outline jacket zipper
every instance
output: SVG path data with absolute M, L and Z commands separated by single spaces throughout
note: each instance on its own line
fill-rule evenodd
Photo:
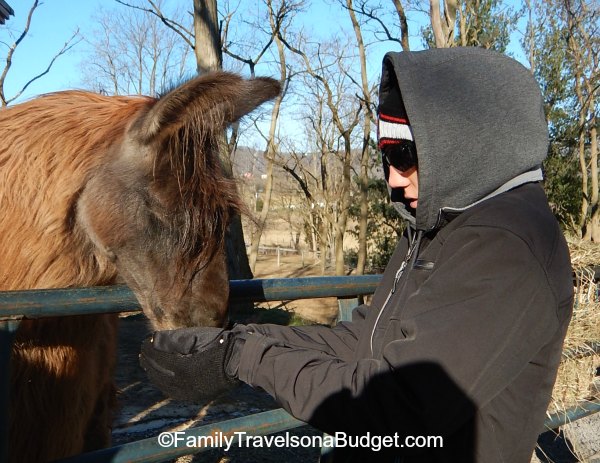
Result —
M 374 334 L 381 316 L 385 309 L 389 301 L 395 292 L 396 292 L 398 283 L 402 276 L 406 267 L 411 259 L 412 255 L 419 243 L 420 239 L 414 239 L 401 265 L 397 271 L 395 276 L 394 281 L 392 288 L 388 294 L 379 312 L 374 324 L 371 335 L 370 340 L 371 355 L 374 355 L 373 344 Z

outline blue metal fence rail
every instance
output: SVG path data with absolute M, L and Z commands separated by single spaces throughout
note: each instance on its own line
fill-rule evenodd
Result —
M 99 313 L 132 312 L 141 310 L 132 292 L 125 286 L 0 292 L 0 371 L 7 372 L 12 341 L 20 319 Z M 329 297 L 337 297 L 340 303 L 340 319 L 348 319 L 351 308 L 358 304 L 357 296 L 372 294 L 380 281 L 382 275 L 335 277 L 318 277 L 291 279 L 241 280 L 230 282 L 230 302 L 260 302 Z M 122 463 L 126 462 L 147 463 L 164 461 L 193 452 L 198 453 L 208 449 L 204 448 L 190 449 L 186 447 L 172 448 L 161 448 L 156 438 L 150 438 L 61 460 L 65 463 L 83 462 Z M 186 430 L 182 436 L 208 436 L 217 433 L 229 436 L 241 431 L 257 436 L 288 430 L 305 424 L 292 417 L 282 408 Z M 545 428 L 554 429 L 566 423 L 600 411 L 600 401 L 584 402 L 572 409 L 549 416 L 545 423 Z M 7 429 L 8 379 L 5 373 L 0 381 L 0 463 L 7 461 Z M 598 352 L 595 344 L 589 353 Z
M 141 311 L 140 306 L 131 290 L 125 286 L 58 289 L 14 291 L 0 292 L 0 320 L 58 316 Z M 369 275 L 365 276 L 331 277 L 316 277 L 289 279 L 230 280 L 230 302 L 260 302 L 329 297 L 354 297 L 373 293 L 381 279 L 381 275 Z

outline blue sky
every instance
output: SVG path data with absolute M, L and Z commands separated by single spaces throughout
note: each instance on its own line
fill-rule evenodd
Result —
M 5 86 L 6 96 L 12 96 L 30 79 L 44 70 L 52 57 L 79 27 L 82 36 L 89 37 L 94 26 L 93 15 L 99 8 L 124 8 L 110 0 L 45 0 L 38 8 L 33 18 L 30 34 L 20 45 L 14 55 L 12 67 L 8 75 Z M 55 63 L 50 72 L 30 86 L 20 100 L 42 93 L 70 88 L 77 88 L 82 86 L 81 64 L 88 46 L 85 41 L 81 41 L 66 55 L 61 56 Z M 316 35 L 329 32 L 333 28 L 349 27 L 349 20 L 338 12 L 329 3 L 322 0 L 316 0 L 311 3 L 310 10 L 304 14 L 305 27 Z M 13 44 L 14 38 L 8 34 L 17 35 L 23 28 L 32 0 L 9 0 L 9 4 L 13 7 L 15 14 L 4 26 L 0 26 L 0 42 Z M 391 45 L 384 45 L 380 52 L 372 52 L 372 62 L 380 63 L 384 52 L 395 47 Z M 6 47 L 0 43 L 0 57 L 6 56 Z M 340 23 L 336 23 L 334 19 L 341 16 Z
M 83 31 L 90 27 L 90 19 L 93 13 L 103 1 L 94 0 L 48 0 L 39 6 L 33 18 L 29 36 L 20 44 L 13 57 L 13 65 L 8 75 L 6 85 L 6 95 L 12 95 L 25 83 L 34 76 L 44 71 L 52 57 L 71 36 L 78 26 Z M 57 60 L 50 73 L 29 87 L 26 96 L 80 86 L 80 76 L 78 67 L 81 60 L 81 54 L 84 44 L 80 43 L 66 55 Z M 28 12 L 32 2 L 25 0 L 8 0 L 15 13 L 4 26 L 0 26 L 0 42 L 13 42 L 7 32 L 20 33 L 25 23 Z M 6 55 L 6 49 L 3 45 L 0 54 L 1 58 Z
M 60 49 L 78 27 L 83 37 L 89 37 L 94 26 L 93 15 L 100 8 L 124 8 L 112 0 L 45 0 L 39 7 L 34 16 L 30 33 L 18 48 L 13 59 L 13 65 L 8 75 L 5 87 L 5 94 L 9 97 L 15 94 L 25 82 L 44 70 L 52 56 Z M 70 88 L 78 88 L 83 86 L 81 65 L 89 44 L 82 40 L 66 55 L 61 56 L 56 62 L 49 74 L 32 84 L 18 101 L 43 93 Z M 345 14 L 340 12 L 328 0 L 313 0 L 310 7 L 302 18 L 307 31 L 317 37 L 337 29 L 350 28 L 349 20 Z M 10 37 L 9 33 L 17 34 L 22 30 L 28 11 L 33 0 L 8 0 L 16 13 L 6 24 L 0 27 L 0 57 L 6 56 L 6 47 L 1 42 L 12 43 L 15 39 Z M 370 65 L 377 69 L 385 52 L 399 47 L 394 44 L 387 43 L 370 49 L 369 55 Z M 418 35 L 419 24 L 411 23 L 411 34 Z M 421 47 L 419 39 L 414 39 L 411 46 L 414 50 Z M 240 0 L 243 6 L 251 5 L 256 0 Z M 174 4 L 172 0 L 166 0 L 166 4 Z M 416 17 L 411 14 L 409 18 Z
M 7 77 L 4 90 L 7 98 L 11 98 L 34 76 L 45 70 L 50 60 L 79 27 L 81 37 L 90 39 L 96 26 L 95 17 L 101 9 L 109 10 L 126 8 L 112 0 L 43 0 L 34 16 L 29 36 L 19 46 L 13 58 L 13 65 Z M 32 84 L 13 104 L 24 101 L 40 94 L 72 88 L 85 88 L 83 64 L 91 46 L 83 39 L 71 50 L 57 60 L 49 73 Z M 341 10 L 336 0 L 310 0 L 310 6 L 294 21 L 295 27 L 302 23 L 305 34 L 315 41 L 345 32 L 353 38 L 353 33 L 347 13 Z M 0 29 L 0 73 L 4 67 L 3 59 L 6 55 L 6 43 L 12 44 L 24 26 L 28 12 L 33 0 L 7 0 L 16 13 Z M 288 98 L 283 108 L 282 120 L 287 121 L 283 130 L 289 138 L 303 143 L 310 143 L 304 134 L 302 116 L 307 108 L 297 106 Z M 377 80 L 383 56 L 387 51 L 400 51 L 399 44 L 386 42 L 370 46 L 368 50 L 368 62 L 370 79 Z M 409 27 L 411 34 L 411 50 L 421 49 L 420 27 L 429 19 L 423 14 L 409 13 Z M 218 0 L 221 6 L 228 1 L 239 7 L 238 18 L 249 19 L 256 11 L 257 0 Z M 264 140 L 250 129 L 245 143 L 260 150 Z M 193 0 L 163 0 L 166 9 L 175 5 L 191 6 Z M 275 72 L 262 65 L 255 70 L 260 75 L 269 75 Z M 252 32 L 248 32 L 246 40 L 252 40 Z M 234 32 L 243 34 L 243 26 Z M 518 46 L 511 50 L 518 56 Z M 514 4 L 520 0 L 504 0 Z M 137 0 L 140 5 L 144 0 Z
M 44 70 L 53 56 L 71 36 L 76 29 L 80 29 L 81 36 L 89 38 L 94 28 L 94 15 L 99 9 L 126 8 L 111 0 L 44 0 L 34 15 L 30 33 L 18 48 L 13 58 L 13 65 L 8 75 L 5 85 L 5 95 L 10 98 L 30 79 Z M 60 90 L 85 87 L 83 80 L 83 68 L 89 45 L 83 40 L 71 50 L 56 61 L 49 74 L 34 82 L 17 101 L 22 101 L 39 94 Z M 307 34 L 317 39 L 321 36 L 325 37 L 342 28 L 352 35 L 350 22 L 346 14 L 332 0 L 312 0 L 309 7 L 299 18 Z M 8 0 L 16 13 L 4 26 L 0 26 L 0 57 L 6 56 L 6 43 L 12 43 L 23 28 L 32 0 Z M 399 45 L 388 42 L 370 47 L 368 53 L 370 73 L 375 79 L 378 74 L 381 61 L 385 52 L 399 49 Z M 422 47 L 419 35 L 420 24 L 414 21 L 425 21 L 425 16 L 417 17 L 412 12 L 409 16 L 411 34 L 415 36 L 411 42 L 413 51 Z M 251 14 L 257 0 L 234 0 L 241 2 L 241 6 L 247 9 L 246 14 Z M 176 4 L 191 5 L 191 0 L 163 0 L 167 7 Z M 269 70 L 257 68 L 257 73 L 268 74 Z M 0 73 L 4 64 L 0 60 Z M 515 54 L 518 47 L 512 47 Z M 518 0 L 509 0 L 515 4 Z

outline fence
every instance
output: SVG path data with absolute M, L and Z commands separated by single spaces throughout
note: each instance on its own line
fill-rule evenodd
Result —
M 314 261 L 318 261 L 320 257 L 321 251 L 304 250 L 280 246 L 279 245 L 273 246 L 264 246 L 260 245 L 257 251 L 261 254 L 275 254 L 277 257 L 277 267 L 280 267 L 281 263 L 281 259 L 282 255 L 295 254 L 299 255 L 301 258 L 301 266 L 304 267 L 305 265 L 305 260 L 307 256 L 312 256 Z M 247 252 L 251 246 L 246 245 Z
M 0 371 L 7 372 L 12 342 L 20 319 L 57 316 L 140 311 L 139 305 L 133 294 L 126 286 L 88 288 L 0 292 Z M 359 296 L 373 293 L 381 279 L 380 275 L 364 276 L 296 278 L 292 279 L 240 280 L 230 282 L 230 302 L 259 302 L 330 297 L 338 297 L 341 319 L 348 319 L 351 311 L 357 304 Z M 144 463 L 161 462 L 191 453 L 189 448 L 162 448 L 156 438 L 150 438 L 61 460 L 62 463 L 123 463 L 127 462 Z M 228 436 L 234 436 L 236 432 L 245 432 L 251 435 L 264 435 L 291 429 L 306 424 L 288 415 L 283 409 L 279 409 L 185 430 L 182 438 L 208 436 L 218 432 Z M 572 409 L 549 416 L 545 423 L 545 428 L 552 429 L 600 411 L 600 401 L 583 402 Z M 7 462 L 8 442 L 8 426 L 7 415 L 9 396 L 8 374 L 3 374 L 0 380 L 0 463 Z M 198 453 L 208 449 L 196 448 L 193 452 Z M 594 349 L 599 352 L 600 346 L 596 345 Z M 568 353 L 568 355 L 580 355 L 580 353 Z

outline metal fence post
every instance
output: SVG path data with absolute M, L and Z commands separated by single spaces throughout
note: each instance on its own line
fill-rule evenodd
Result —
M 353 297 L 351 298 L 338 298 L 338 321 L 352 321 L 352 311 L 360 304 L 359 297 Z

